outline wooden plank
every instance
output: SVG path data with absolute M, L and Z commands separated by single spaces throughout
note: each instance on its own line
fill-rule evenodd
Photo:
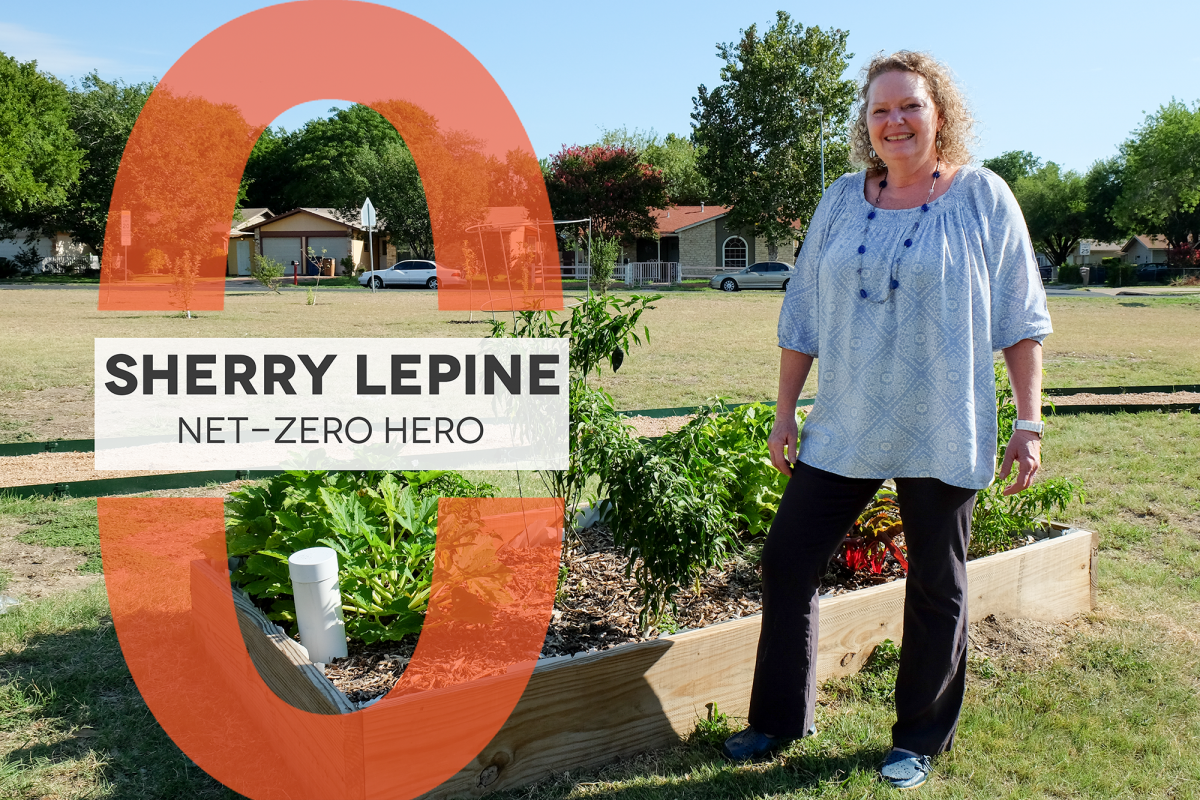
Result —
M 747 714 L 761 616 L 756 615 L 645 642 L 629 644 L 599 653 L 539 661 L 517 707 L 493 740 L 453 778 L 423 796 L 431 799 L 479 795 L 528 783 L 551 773 L 597 766 L 612 760 L 672 744 L 692 730 L 710 702 L 735 717 Z M 1095 606 L 1096 534 L 1057 526 L 1062 535 L 967 564 L 971 621 L 993 614 L 1048 620 L 1067 617 Z M 821 626 L 817 664 L 818 680 L 853 673 L 883 638 L 901 641 L 905 580 L 820 600 Z M 376 730 L 368 713 L 359 715 L 361 733 L 347 737 L 345 763 L 332 769 L 343 770 L 395 745 L 383 729 Z M 388 776 L 367 775 L 364 789 L 367 797 L 390 797 Z M 265 681 L 279 669 L 298 671 L 290 655 L 266 668 L 254 662 Z M 271 646 L 268 628 L 253 622 L 242 629 L 248 643 L 256 637 Z M 383 700 L 379 706 L 429 702 L 434 698 L 418 696 Z M 329 759 L 328 749 L 312 743 L 311 758 Z M 478 686 L 460 693 L 465 704 Z M 289 680 L 276 691 L 293 692 Z M 262 647 L 248 644 L 252 655 Z
M 279 698 L 300 710 L 318 714 L 339 714 L 352 712 L 355 708 L 309 659 L 304 650 L 295 642 L 286 636 L 241 593 L 234 591 L 232 595 L 243 642 L 260 677 Z M 218 582 L 229 580 L 205 562 L 193 563 L 193 602 L 195 607 L 204 608 L 203 603 L 217 602 L 221 588 Z M 217 648 L 216 653 L 210 648 L 210 653 L 219 664 L 233 664 L 232 654 L 223 649 L 238 644 L 219 636 L 210 636 L 205 639 Z M 197 623 L 211 631 L 213 621 L 199 614 Z
M 459 796 L 477 796 L 527 783 L 554 773 L 595 766 L 653 748 L 668 746 L 690 731 L 712 701 L 734 717 L 747 714 L 760 622 L 757 615 L 599 653 L 546 660 L 538 665 L 516 709 L 492 742 L 460 773 L 424 797 L 434 800 Z M 968 563 L 969 603 L 973 622 L 994 613 L 1046 620 L 1064 618 L 1093 607 L 1094 533 L 1072 530 L 1061 536 Z M 886 638 L 901 641 L 904 580 L 821 600 L 817 680 L 855 672 L 877 643 Z
M 354 707 L 342 695 L 339 700 L 330 693 L 342 694 L 311 664 L 300 649 L 290 647 L 287 637 L 266 632 L 274 626 L 259 613 L 248 613 L 247 602 L 235 600 L 236 629 L 228 623 L 221 610 L 229 589 L 227 573 L 205 561 L 192 561 L 191 582 L 194 627 L 215 669 L 225 677 L 231 691 L 259 725 L 262 740 L 270 744 L 271 752 L 254 754 L 255 758 L 272 757 L 297 772 L 318 768 L 329 783 L 344 788 L 344 797 L 362 797 L 361 714 L 348 714 Z M 340 722 L 332 727 L 323 727 L 325 738 L 314 736 L 297 726 L 294 717 L 281 702 L 266 702 L 256 683 L 261 678 L 282 701 L 297 709 L 327 716 L 335 715 Z

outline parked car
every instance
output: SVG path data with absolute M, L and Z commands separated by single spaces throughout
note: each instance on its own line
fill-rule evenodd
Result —
M 397 263 L 389 268 L 364 272 L 359 278 L 360 285 L 369 287 L 373 284 L 376 289 L 402 285 L 415 286 L 424 286 L 430 289 L 437 289 L 440 281 L 447 284 L 462 281 L 461 271 L 444 267 L 431 260 L 405 260 Z
M 710 279 L 710 286 L 730 293 L 742 289 L 767 288 L 772 289 L 786 289 L 791 278 L 794 274 L 794 267 L 784 262 L 772 262 L 768 261 L 755 263 L 735 273 L 719 274 Z

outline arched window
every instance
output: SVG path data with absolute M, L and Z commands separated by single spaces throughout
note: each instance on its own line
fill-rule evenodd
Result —
M 734 236 L 726 240 L 723 247 L 723 266 L 726 268 L 732 268 L 741 269 L 747 266 L 747 255 L 748 249 L 745 240 L 740 237 Z

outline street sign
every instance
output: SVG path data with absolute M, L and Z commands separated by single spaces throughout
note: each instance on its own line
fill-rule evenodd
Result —
M 374 229 L 376 221 L 376 211 L 368 196 L 365 201 L 361 209 L 361 215 L 360 217 L 362 226 L 369 229 Z
M 1090 255 L 1090 251 L 1091 247 L 1089 242 L 1081 241 L 1079 245 L 1079 256 L 1086 256 Z
M 131 245 L 131 212 L 124 209 L 121 213 L 121 245 L 127 247 Z

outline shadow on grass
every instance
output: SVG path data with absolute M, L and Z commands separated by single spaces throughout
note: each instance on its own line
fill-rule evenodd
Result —
M 178 749 L 157 723 L 141 697 L 125 663 L 107 608 L 102 587 L 97 587 L 70 598 L 55 598 L 24 606 L 0 618 L 0 793 L 2 797 L 109 796 L 124 798 L 240 798 L 208 776 Z

